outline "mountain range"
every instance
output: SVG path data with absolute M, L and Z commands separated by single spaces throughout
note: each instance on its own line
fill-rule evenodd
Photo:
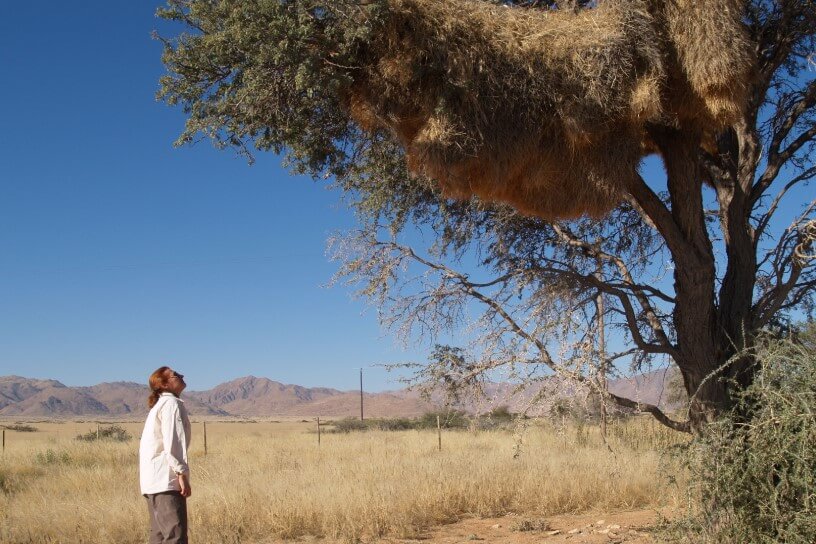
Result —
M 361 393 L 320 387 L 311 388 L 277 382 L 263 377 L 247 376 L 223 383 L 209 390 L 184 392 L 182 396 L 191 414 L 197 416 L 273 417 L 277 416 L 322 417 L 342 417 L 359 415 Z M 1 376 L 0 381 L 0 418 L 69 418 L 82 417 L 130 419 L 144 417 L 147 411 L 146 401 L 149 391 L 145 385 L 132 382 L 112 382 L 83 387 L 69 387 L 55 380 L 26 378 L 18 376 Z M 370 417 L 412 417 L 420 415 L 441 405 L 435 398 L 428 402 L 413 390 L 398 390 L 364 394 L 365 414 Z M 666 371 L 661 370 L 639 375 L 632 379 L 621 379 L 610 382 L 610 391 L 648 403 L 665 404 L 663 393 Z M 512 411 L 518 411 L 540 390 L 541 386 L 514 393 L 514 388 L 511 384 L 495 383 L 487 385 L 486 395 L 492 402 L 462 407 L 472 411 L 502 404 L 509 406 Z M 578 396 L 578 392 L 572 391 L 567 395 Z

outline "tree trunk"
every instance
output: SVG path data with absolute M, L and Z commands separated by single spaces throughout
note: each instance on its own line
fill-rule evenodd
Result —
M 713 375 L 722 363 L 717 334 L 718 319 L 715 298 L 716 269 L 712 246 L 707 232 L 702 197 L 702 176 L 699 152 L 700 137 L 697 133 L 667 129 L 654 130 L 652 135 L 662 154 L 666 170 L 671 208 L 671 216 L 680 234 L 666 240 L 673 257 L 674 267 L 675 308 L 673 318 L 677 339 L 677 352 L 676 362 L 683 376 L 685 388 L 691 399 L 689 418 L 693 430 L 698 430 L 707 423 L 712 421 L 729 406 L 729 397 L 726 385 Z
M 760 148 L 757 135 L 750 127 L 755 126 L 755 121 L 749 120 L 728 133 L 722 140 L 720 146 L 720 155 L 729 159 L 730 173 L 717 184 L 717 194 L 720 211 L 720 221 L 726 249 L 727 265 L 719 295 L 719 316 L 718 329 L 721 358 L 725 361 L 751 345 L 752 340 L 753 322 L 751 311 L 757 266 L 752 229 L 749 222 L 750 204 L 750 194 L 754 177 L 754 169 Z M 728 369 L 727 376 L 742 389 L 750 385 L 753 377 L 753 358 L 745 356 L 732 362 Z

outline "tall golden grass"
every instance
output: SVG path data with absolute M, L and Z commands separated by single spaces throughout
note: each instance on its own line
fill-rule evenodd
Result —
M 614 424 L 608 437 L 612 451 L 599 439 L 596 428 L 587 426 L 561 428 L 533 423 L 519 439 L 511 431 L 445 432 L 440 453 L 434 431 L 416 431 L 325 434 L 319 447 L 314 433 L 302 426 L 265 424 L 209 425 L 209 454 L 204 456 L 199 424 L 191 453 L 193 495 L 190 500 L 191 538 L 198 543 L 262 542 L 272 538 L 292 538 L 309 535 L 354 541 L 384 535 L 414 537 L 430 526 L 451 522 L 466 515 L 489 516 L 513 512 L 526 515 L 543 515 L 678 505 L 680 493 L 659 474 L 665 468 L 655 447 L 678 439 L 642 421 Z M 46 439 L 11 442 L 0 464 L 0 542 L 11 544 L 32 543 L 141 543 L 147 540 L 147 511 L 138 489 L 137 443 L 79 442 L 67 435 Z

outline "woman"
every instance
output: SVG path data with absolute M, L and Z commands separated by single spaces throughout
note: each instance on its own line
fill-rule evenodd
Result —
M 150 544 L 187 544 L 187 513 L 186 500 L 191 494 L 187 451 L 190 443 L 191 428 L 187 412 L 179 396 L 186 386 L 182 375 L 164 365 L 151 374 L 149 381 L 151 393 L 148 399 L 149 411 L 140 443 L 140 479 L 141 493 L 146 497 L 150 516 Z

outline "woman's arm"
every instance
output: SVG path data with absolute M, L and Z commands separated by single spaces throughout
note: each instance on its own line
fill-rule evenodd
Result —
M 171 400 L 163 406 L 161 417 L 161 430 L 164 449 L 164 453 L 167 457 L 169 466 L 178 476 L 180 488 L 183 496 L 189 496 L 189 467 L 187 463 L 187 440 L 180 410 L 177 402 Z

